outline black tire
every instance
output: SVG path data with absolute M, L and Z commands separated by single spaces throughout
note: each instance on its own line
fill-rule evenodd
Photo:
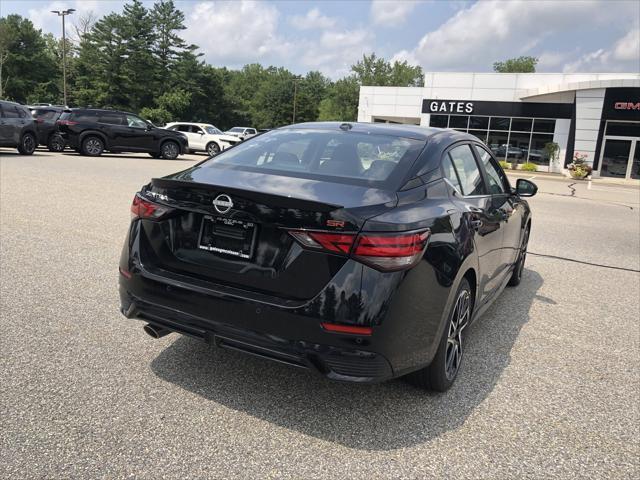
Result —
M 161 158 L 161 154 L 159 153 L 153 152 L 149 152 L 149 155 L 154 158 L 158 159 Z
M 37 141 L 35 135 L 29 132 L 25 132 L 22 136 L 19 144 L 17 148 L 20 154 L 25 155 L 32 155 L 36 149 L 37 145 Z
M 65 147 L 65 143 L 63 138 L 60 135 L 54 134 L 51 135 L 47 144 L 49 151 L 54 152 L 62 152 Z
M 523 272 L 526 259 L 528 244 L 529 237 L 530 233 L 530 228 L 531 227 L 527 226 L 523 235 L 523 239 L 519 257 L 511 277 L 509 280 L 507 285 L 513 287 L 518 286 L 521 282 Z
M 207 154 L 212 157 L 213 156 L 217 155 L 221 151 L 219 145 L 215 142 L 210 142 L 206 147 Z
M 105 145 L 103 140 L 97 136 L 91 135 L 86 137 L 82 140 L 81 147 L 81 154 L 88 156 L 99 156 L 103 153 Z
M 173 160 L 177 158 L 179 154 L 180 150 L 179 146 L 176 142 L 172 141 L 167 141 L 162 144 L 161 149 L 161 155 L 163 159 Z
M 412 383 L 418 387 L 441 392 L 448 390 L 454 382 L 460 368 L 463 356 L 463 330 L 467 327 L 472 316 L 474 300 L 468 280 L 463 279 L 458 289 L 450 312 L 447 318 L 447 324 L 444 329 L 437 351 L 432 362 L 429 366 L 411 374 L 406 378 Z

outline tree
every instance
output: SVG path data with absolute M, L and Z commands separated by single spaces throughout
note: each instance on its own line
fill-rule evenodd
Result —
M 357 116 L 359 93 L 359 84 L 354 76 L 341 79 L 337 81 L 328 88 L 327 96 L 320 102 L 318 120 L 325 121 L 353 121 L 357 120 Z
M 172 0 L 161 0 L 155 3 L 150 14 L 156 35 L 154 46 L 154 53 L 158 59 L 160 72 L 161 76 L 169 73 L 170 68 L 179 58 L 185 52 L 190 52 L 198 48 L 193 45 L 187 45 L 185 41 L 176 33 L 180 31 L 186 29 L 184 13 L 176 8 Z
M 493 65 L 493 71 L 500 73 L 534 73 L 539 60 L 537 57 L 525 56 L 520 56 L 520 57 L 508 59 L 504 61 L 496 62 Z
M 59 101 L 60 95 L 60 90 L 57 83 L 60 76 L 59 67 L 46 39 L 40 30 L 36 30 L 31 21 L 18 15 L 13 14 L 0 19 L 0 56 L 2 56 L 2 96 L 21 102 L 25 102 L 33 92 L 38 91 L 41 96 L 40 101 Z
M 360 85 L 367 86 L 397 86 L 401 87 L 414 86 L 423 86 L 423 74 L 421 66 L 410 66 L 407 61 L 400 62 L 396 61 L 392 64 L 384 59 L 376 57 L 374 52 L 370 56 L 364 55 L 362 59 L 352 66 L 351 69 Z

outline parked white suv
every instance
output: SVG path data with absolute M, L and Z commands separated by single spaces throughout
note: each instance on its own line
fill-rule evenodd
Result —
M 212 156 L 236 144 L 240 141 L 237 137 L 225 134 L 211 124 L 184 122 L 171 122 L 164 127 L 167 129 L 178 131 L 186 135 L 188 140 L 188 147 L 190 151 L 203 151 Z
M 257 134 L 257 130 L 255 128 L 243 127 L 234 127 L 229 130 L 223 133 L 234 136 L 241 140 L 245 140 L 254 136 Z

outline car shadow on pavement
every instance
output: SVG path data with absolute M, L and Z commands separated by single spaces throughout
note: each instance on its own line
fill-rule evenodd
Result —
M 244 354 L 218 349 L 201 341 L 181 336 L 152 361 L 151 368 L 158 377 L 211 401 L 288 429 L 356 449 L 369 450 L 391 450 L 421 444 L 462 425 L 469 416 L 491 393 L 511 359 L 511 350 L 528 318 L 534 300 L 554 304 L 554 300 L 536 295 L 544 280 L 536 271 L 526 269 L 520 287 L 506 289 L 481 319 L 469 328 L 465 357 L 457 381 L 448 392 L 439 394 L 421 390 L 400 379 L 380 384 L 366 385 L 332 382 L 310 372 L 252 357 Z

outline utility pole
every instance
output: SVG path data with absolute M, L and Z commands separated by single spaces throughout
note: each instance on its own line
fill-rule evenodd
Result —
M 299 79 L 301 78 L 296 76 L 295 78 L 294 76 L 294 87 L 293 108 L 293 114 L 292 123 L 295 124 L 296 114 L 297 91 L 297 86 Z
M 66 43 L 65 20 L 65 16 L 72 14 L 76 9 L 68 9 L 66 10 L 58 11 L 58 10 L 50 12 L 62 17 L 62 35 L 63 41 L 62 52 L 63 74 L 63 101 L 65 108 L 67 105 L 67 99 L 66 76 Z

